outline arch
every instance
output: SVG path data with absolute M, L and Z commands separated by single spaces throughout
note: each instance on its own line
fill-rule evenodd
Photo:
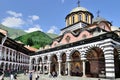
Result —
M 31 64 L 36 64 L 36 59 L 34 58 L 31 59 Z
M 5 70 L 9 70 L 8 65 L 8 63 L 6 63 L 5 68 Z
M 120 78 L 120 73 L 119 75 L 120 69 L 120 62 L 118 50 L 120 49 L 114 48 L 114 58 L 115 70 L 115 76 L 116 78 Z
M 104 53 L 102 49 L 98 47 L 93 47 L 89 48 L 89 49 L 86 55 L 87 60 L 86 65 L 86 75 L 89 77 L 102 77 L 100 75 L 105 75 L 105 60 Z M 106 76 L 102 76 L 104 77 Z
M 66 70 L 67 72 L 67 68 L 66 59 L 66 55 L 67 57 L 66 53 L 62 53 L 60 57 L 61 57 L 62 60 L 61 65 L 61 74 L 63 75 L 67 75 Z
M 81 55 L 79 51 L 75 50 L 73 50 L 70 55 L 71 61 L 71 75 L 74 76 L 82 76 L 83 66 L 82 67 Z
M 42 57 L 39 57 L 37 60 L 37 61 L 39 65 L 42 61 Z
M 47 64 L 48 57 L 46 56 L 45 55 L 44 60 Z
M 50 65 L 51 69 L 50 72 L 52 73 L 53 72 L 57 73 L 58 69 L 58 59 L 56 55 L 54 54 L 53 54 L 50 59 L 51 61 L 51 67 Z
M 0 69 L 3 69 L 5 64 L 4 63 L 3 61 L 0 65 Z

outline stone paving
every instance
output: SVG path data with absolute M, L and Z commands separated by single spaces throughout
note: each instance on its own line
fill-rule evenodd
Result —
M 52 78 L 54 77 L 50 77 L 47 75 L 38 75 L 40 76 L 39 79 L 40 80 L 100 80 L 97 78 L 88 78 L 76 77 L 64 76 L 58 77 Z M 17 76 L 18 79 L 16 80 L 29 80 L 29 74 L 23 75 L 25 74 L 18 74 L 18 78 Z M 99 79 L 102 80 L 120 80 L 120 79 Z M 10 80 L 10 78 L 9 77 L 5 77 L 4 80 Z M 35 80 L 35 74 L 33 74 L 33 80 Z

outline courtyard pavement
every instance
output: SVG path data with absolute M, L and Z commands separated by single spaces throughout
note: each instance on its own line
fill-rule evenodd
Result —
M 91 78 L 85 78 L 79 77 L 75 77 L 71 76 L 73 77 L 69 76 L 63 76 L 59 77 L 59 76 L 54 78 L 52 77 L 47 76 L 49 75 L 44 75 L 40 74 L 39 76 L 40 76 L 38 80 L 120 80 L 120 79 L 105 79 Z M 17 79 L 18 80 L 29 80 L 29 74 L 23 75 L 25 74 L 18 74 Z M 10 77 L 4 77 L 4 80 L 10 80 Z M 33 73 L 33 80 L 35 80 L 35 73 Z

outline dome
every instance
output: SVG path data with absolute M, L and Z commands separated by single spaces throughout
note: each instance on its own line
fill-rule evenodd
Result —
M 86 8 L 82 7 L 77 7 L 73 9 L 70 13 L 81 11 L 88 11 Z
M 96 22 L 107 21 L 105 18 L 101 17 L 97 17 L 93 19 L 93 23 Z

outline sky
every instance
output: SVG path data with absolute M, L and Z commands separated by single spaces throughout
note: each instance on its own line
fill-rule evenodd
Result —
M 79 0 L 0 0 L 0 23 L 8 27 L 12 28 L 21 29 L 28 33 L 31 32 L 38 30 L 49 33 L 53 33 L 58 34 L 60 33 L 60 29 L 64 28 L 66 26 L 65 23 L 65 18 L 69 13 L 70 11 L 76 7 L 77 7 L 77 1 Z M 112 22 L 113 25 L 119 27 L 120 25 L 120 4 L 119 6 L 120 0 L 81 0 L 80 5 L 80 6 L 85 8 L 91 12 L 94 16 L 94 19 L 97 15 L 97 11 L 99 10 L 100 12 L 99 16 L 103 17 L 109 21 Z

